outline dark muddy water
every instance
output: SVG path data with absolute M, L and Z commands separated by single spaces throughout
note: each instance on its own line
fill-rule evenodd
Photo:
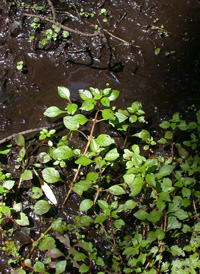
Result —
M 104 88 L 108 82 L 112 88 L 120 90 L 121 94 L 117 104 L 121 107 L 125 107 L 135 100 L 141 101 L 147 114 L 156 122 L 177 111 L 186 112 L 187 108 L 193 104 L 200 106 L 199 83 L 199 53 L 200 1 L 186 0 L 177 1 L 171 0 L 124 1 L 111 0 L 99 1 L 75 1 L 78 11 L 82 8 L 86 11 L 95 13 L 93 18 L 79 18 L 75 9 L 69 7 L 71 1 L 52 1 L 56 10 L 57 20 L 72 28 L 91 33 L 95 31 L 92 25 L 96 25 L 110 32 L 112 36 L 105 32 L 105 37 L 88 38 L 75 34 L 71 34 L 70 38 L 50 42 L 45 46 L 41 46 L 42 30 L 51 27 L 49 23 L 42 21 L 41 28 L 36 34 L 33 43 L 28 38 L 34 33 L 30 25 L 34 19 L 23 15 L 23 13 L 39 13 L 32 8 L 34 3 L 40 5 L 46 3 L 45 1 L 25 1 L 27 8 L 22 8 L 22 1 L 16 1 L 16 5 L 12 6 L 12 1 L 6 1 L 2 0 L 0 6 L 0 63 L 0 78 L 1 82 L 0 99 L 0 137 L 2 138 L 16 132 L 48 125 L 51 121 L 43 116 L 44 109 L 52 105 L 65 106 L 63 101 L 57 94 L 57 86 L 65 86 L 69 88 L 73 98 L 78 99 L 78 89 L 92 87 Z M 23 72 L 16 70 L 17 63 L 20 59 L 24 61 L 25 68 Z M 104 16 L 98 14 L 102 8 L 106 8 L 108 22 L 103 22 Z M 120 39 L 130 42 L 134 40 L 137 47 L 123 43 Z M 155 49 L 160 47 L 160 53 L 156 56 Z M 50 10 L 43 15 L 51 15 Z M 156 106 L 158 112 L 154 111 Z

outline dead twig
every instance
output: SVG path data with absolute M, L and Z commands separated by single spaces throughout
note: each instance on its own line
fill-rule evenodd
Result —
M 52 0 L 47 0 L 52 12 L 53 21 L 55 22 L 56 20 L 56 15 L 54 7 L 51 1 Z
M 102 30 L 107 33 L 107 34 L 115 39 L 116 39 L 122 42 L 126 45 L 130 46 L 133 44 L 125 40 L 114 35 L 107 30 L 105 29 Z M 141 47 L 137 45 L 133 45 L 135 46 L 134 47 L 139 48 Z
M 53 125 L 41 127 L 27 130 L 19 132 L 16 134 L 25 135 L 41 131 L 41 130 L 50 128 L 54 128 L 58 126 L 63 125 L 63 123 L 61 122 L 53 124 L 51 124 Z M 15 135 L 16 133 L 13 134 L 4 138 L 0 140 L 0 145 L 9 141 L 13 139 L 14 137 L 15 139 Z
M 95 32 L 91 34 L 92 33 L 86 33 L 76 30 L 70 28 L 58 22 L 56 22 L 53 20 L 47 18 L 43 16 L 31 14 L 25 13 L 23 15 L 30 17 L 39 18 L 42 20 L 46 21 L 53 24 L 58 27 L 60 27 L 60 28 L 69 32 L 77 34 L 81 36 L 90 37 L 98 36 L 100 33 L 97 31 L 95 31 Z

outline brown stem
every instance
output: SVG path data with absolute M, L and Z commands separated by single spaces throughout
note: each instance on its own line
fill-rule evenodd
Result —
M 116 242 L 114 234 L 113 222 L 112 221 L 112 217 L 110 214 L 110 221 L 111 231 L 113 239 L 113 244 L 114 252 L 116 247 Z
M 96 123 L 99 111 L 99 105 L 96 107 L 98 107 L 96 112 L 95 117 L 93 121 L 92 129 L 91 130 L 89 138 L 88 136 L 88 141 L 86 147 L 84 151 L 83 156 L 85 156 L 87 152 L 91 142 L 93 136 L 94 130 Z M 82 165 L 79 165 L 75 175 L 70 185 L 70 188 L 63 203 L 63 205 L 65 204 L 69 197 L 72 191 L 72 189 L 74 185 L 75 181 L 76 181 L 80 171 Z
M 47 229 L 43 234 L 43 235 L 38 238 L 37 242 L 39 243 L 41 241 L 44 236 L 45 235 L 50 231 L 52 227 L 51 226 L 47 228 Z M 26 259 L 30 258 L 30 257 L 33 252 L 35 248 L 35 246 L 32 246 L 32 247 L 29 253 L 26 257 Z
M 55 22 L 56 18 L 55 10 L 53 5 L 51 1 L 52 0 L 47 0 L 52 12 L 53 21 Z
M 126 134 L 126 136 L 123 144 L 123 148 L 125 148 L 129 135 L 131 126 L 129 124 L 128 130 Z
M 172 139 L 171 152 L 172 160 L 174 157 L 174 145 L 173 140 L 173 136 L 172 134 Z

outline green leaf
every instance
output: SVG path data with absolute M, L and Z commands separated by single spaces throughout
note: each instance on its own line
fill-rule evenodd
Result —
M 121 229 L 124 225 L 125 227 L 125 222 L 121 219 L 117 219 L 114 223 L 115 228 L 122 230 Z
M 129 106 L 127 109 L 130 113 L 135 113 L 139 111 L 137 110 L 141 110 L 142 106 L 140 102 L 136 101 L 137 102 L 133 102 L 130 108 Z M 143 112 L 139 114 L 144 114 L 144 112 Z
M 10 152 L 12 145 L 6 145 L 8 146 L 4 146 L 0 148 L 0 154 L 5 155 Z
M 25 146 L 25 141 L 24 137 L 20 134 L 16 133 L 15 136 L 16 143 L 17 145 L 22 147 Z
M 3 182 L 3 187 L 8 190 L 11 190 L 13 187 L 15 183 L 15 181 L 13 180 L 5 180 L 7 181 Z
M 42 171 L 42 175 L 44 180 L 49 183 L 55 183 L 59 181 L 61 181 L 60 175 L 58 171 L 55 168 L 49 167 L 47 168 L 46 168 Z
M 64 222 L 61 218 L 57 218 L 59 219 L 54 220 L 51 225 L 53 230 L 56 231 L 57 231 L 62 234 L 64 234 L 65 231 L 67 231 L 67 225 L 65 221 Z
M 129 121 L 132 123 L 135 123 L 137 120 L 138 119 L 136 115 L 132 115 L 129 117 Z
M 109 206 L 107 202 L 103 200 L 98 200 L 98 204 L 100 208 L 104 210 L 105 209 L 109 209 Z
M 159 55 L 159 54 L 161 50 L 161 48 L 156 48 L 154 51 L 155 55 Z
M 87 257 L 84 253 L 80 252 L 79 252 L 75 254 L 74 259 L 74 260 L 79 261 L 81 261 L 87 258 Z
M 69 37 L 69 35 L 70 35 L 68 31 L 64 30 L 62 33 L 64 39 L 65 38 Z
M 138 133 L 134 134 L 134 136 L 136 136 L 144 141 L 146 141 L 151 137 L 149 132 L 146 130 L 144 129 Z
M 92 95 L 90 91 L 82 89 L 79 90 L 79 94 L 81 98 L 81 99 L 85 100 L 93 97 L 92 96 Z
M 159 126 L 164 129 L 166 129 L 170 127 L 170 123 L 167 121 L 163 121 Z
M 97 138 L 96 140 L 99 145 L 102 146 L 108 146 L 114 143 L 115 143 L 114 139 L 112 139 L 109 135 L 105 134 L 100 134 Z
M 93 201 L 89 199 L 86 199 L 82 201 L 79 207 L 79 210 L 82 211 L 86 211 L 90 209 L 93 205 Z
M 136 218 L 140 220 L 144 220 L 148 218 L 149 214 L 145 211 L 141 209 L 142 210 L 140 210 L 133 214 Z
M 42 190 L 40 189 L 42 188 L 37 187 L 33 187 L 32 190 L 32 194 L 29 194 L 30 197 L 34 199 L 39 199 L 43 194 Z
M 115 148 L 111 150 L 106 154 L 104 159 L 107 161 L 115 161 L 119 156 L 119 152 L 118 154 L 117 148 Z
M 161 186 L 163 192 L 171 192 L 175 189 L 172 185 L 172 181 L 168 178 L 164 178 L 162 183 Z
M 99 178 L 99 174 L 96 172 L 89 172 L 86 177 L 86 181 L 95 182 L 97 182 L 95 181 Z
M 89 158 L 86 156 L 82 156 L 78 158 L 75 162 L 75 163 L 79 165 L 86 166 L 92 163 L 93 161 Z
M 34 206 L 34 212 L 35 214 L 42 215 L 46 213 L 50 210 L 51 206 L 49 205 L 47 201 L 43 200 L 41 200 L 37 202 Z
M 67 116 L 63 118 L 63 120 L 65 127 L 69 129 L 70 130 L 78 130 L 78 129 L 80 125 L 84 125 L 88 120 L 83 114 L 77 114 L 73 116 Z
M 148 218 L 147 218 L 150 222 L 155 223 L 159 221 L 161 217 L 162 216 L 160 212 L 156 211 L 151 211 L 149 214 Z
M 117 90 L 111 90 L 111 92 L 108 98 L 110 101 L 113 101 L 117 99 L 119 95 L 120 92 Z
M 88 226 L 92 223 L 94 222 L 92 218 L 89 216 L 81 216 L 80 219 L 80 224 L 81 228 L 83 226 Z
M 37 261 L 34 265 L 34 270 L 37 272 L 42 273 L 40 272 L 45 272 L 45 267 L 43 263 L 39 261 Z
M 113 185 L 115 186 L 111 186 L 111 187 L 107 189 L 107 191 L 114 195 L 121 195 L 126 193 L 123 188 L 117 185 Z
M 159 139 L 157 142 L 160 144 L 167 144 L 167 140 L 163 138 Z
M 101 257 L 97 257 L 96 262 L 96 264 L 100 266 L 104 266 L 105 265 L 104 261 Z M 98 274 L 98 273 L 97 272 L 97 274 Z M 104 273 L 103 272 L 103 274 L 104 274 Z
M 175 216 L 180 220 L 185 220 L 189 218 L 189 216 L 188 212 L 187 212 L 182 209 L 180 209 L 176 211 L 172 214 Z
M 164 138 L 169 140 L 173 138 L 173 132 L 169 131 L 168 130 L 165 134 Z
M 108 218 L 103 214 L 101 214 L 96 217 L 94 222 L 97 223 L 102 223 Z
M 171 174 L 175 167 L 176 166 L 170 165 L 165 165 L 167 166 L 162 166 L 159 171 L 156 175 L 157 178 L 160 179 Z
M 184 258 L 185 254 L 185 253 L 182 248 L 178 247 L 178 245 L 173 245 L 172 247 L 171 245 L 170 251 L 171 249 L 171 254 L 174 256 L 183 256 Z
M 82 196 L 83 192 L 88 190 L 91 184 L 91 182 L 89 181 L 81 181 L 77 183 L 76 183 L 73 188 L 73 192 L 74 191 L 80 196 Z
M 143 185 L 144 182 L 142 177 L 138 177 L 134 178 L 134 179 L 131 185 L 131 194 L 130 192 L 129 196 L 134 196 L 138 194 L 139 194 L 142 189 Z
M 117 110 L 119 111 L 115 113 L 115 115 L 117 118 L 119 122 L 119 123 L 123 123 L 127 118 L 128 120 L 128 117 L 125 113 L 125 111 L 119 110 Z
M 73 118 L 73 116 L 66 116 L 63 118 L 63 122 L 66 128 L 68 128 L 68 129 L 73 131 L 78 130 L 79 126 L 79 123 L 74 123 Z
M 76 124 L 84 125 L 88 120 L 85 115 L 81 114 L 77 114 L 73 116 L 73 122 Z
M 167 230 L 176 229 L 180 229 L 182 225 L 177 219 L 175 216 L 169 216 L 167 220 Z
M 103 110 L 102 111 L 102 115 L 103 119 L 108 120 L 114 120 L 115 119 L 113 111 L 110 109 L 105 109 Z
M 100 102 L 101 102 L 102 105 L 106 107 L 110 107 L 110 101 L 107 97 L 103 97 Z
M 20 219 L 15 219 L 16 223 L 21 226 L 29 226 L 30 222 L 29 224 L 29 220 L 28 217 L 24 214 L 26 213 L 20 212 Z
M 30 170 L 26 170 L 21 174 L 20 178 L 21 176 L 21 179 L 26 180 L 31 180 L 33 178 L 32 171 Z
M 70 101 L 70 92 L 68 88 L 61 86 L 59 86 L 58 89 L 58 93 L 60 97 L 65 99 L 69 101 Z
M 48 108 L 47 108 L 45 112 L 44 113 L 45 116 L 53 118 L 53 117 L 57 117 L 59 115 L 63 113 L 65 113 L 65 111 L 63 111 L 57 107 L 56 106 L 52 106 Z
M 61 146 L 57 148 L 53 151 L 53 158 L 57 160 L 65 160 L 69 159 L 73 157 L 73 153 L 72 149 L 68 146 Z
M 43 239 L 42 240 L 39 245 L 40 252 L 41 251 L 43 251 L 50 250 L 56 247 L 56 243 L 54 238 L 50 236 L 48 236 Z
M 92 138 L 91 142 L 90 143 L 90 148 L 93 152 L 98 153 L 99 151 L 99 145 L 96 140 Z
M 80 274 L 81 273 L 85 273 L 89 271 L 90 267 L 84 264 L 82 264 L 79 269 Z
M 86 111 L 90 111 L 93 110 L 97 102 L 94 100 L 96 99 L 90 98 L 88 99 L 87 99 L 83 102 L 81 107 L 79 108 Z
M 78 108 L 77 104 L 72 103 L 67 105 L 66 109 L 69 115 L 73 115 L 77 110 Z
M 154 187 L 156 187 L 156 179 L 154 174 L 152 173 L 148 174 L 147 174 L 145 178 L 145 179 L 147 183 L 148 184 Z

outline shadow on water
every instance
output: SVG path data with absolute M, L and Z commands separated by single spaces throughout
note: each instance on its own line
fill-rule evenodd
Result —
M 94 18 L 78 18 L 75 10 L 71 10 L 68 5 L 53 0 L 59 21 L 64 21 L 67 14 L 61 11 L 69 10 L 72 17 L 67 17 L 66 21 L 70 27 L 93 33 L 92 24 L 98 24 L 114 35 L 105 34 L 106 39 L 98 38 L 85 38 L 71 33 L 70 38 L 48 43 L 45 47 L 41 45 L 41 31 L 37 32 L 37 36 L 32 43 L 28 39 L 33 30 L 30 26 L 33 18 L 23 17 L 24 8 L 17 6 L 21 2 L 16 0 L 16 5 L 12 6 L 11 2 L 0 4 L 1 23 L 0 60 L 1 64 L 0 71 L 0 134 L 2 138 L 13 133 L 32 128 L 49 125 L 51 121 L 43 116 L 44 109 L 52 105 L 56 105 L 60 107 L 65 107 L 63 100 L 57 94 L 57 86 L 65 86 L 69 88 L 73 98 L 78 99 L 78 89 L 92 87 L 104 88 L 108 82 L 112 88 L 120 90 L 121 94 L 118 103 L 121 108 L 128 106 L 131 102 L 137 100 L 142 102 L 148 117 L 152 117 L 155 123 L 177 111 L 186 112 L 188 107 L 194 104 L 198 107 L 200 102 L 199 87 L 199 51 L 200 1 L 184 0 L 177 2 L 170 0 L 152 1 L 109 1 L 102 2 L 108 13 L 108 22 L 104 23 L 99 13 L 101 6 L 95 2 L 81 1 L 77 7 L 82 7 L 87 11 L 95 12 Z M 21 59 L 27 68 L 21 71 L 16 69 L 17 63 Z M 137 46 L 124 44 L 117 37 L 129 42 L 134 40 Z M 42 27 L 46 28 L 46 23 L 42 22 Z M 32 4 L 32 1 L 27 1 L 27 4 Z

